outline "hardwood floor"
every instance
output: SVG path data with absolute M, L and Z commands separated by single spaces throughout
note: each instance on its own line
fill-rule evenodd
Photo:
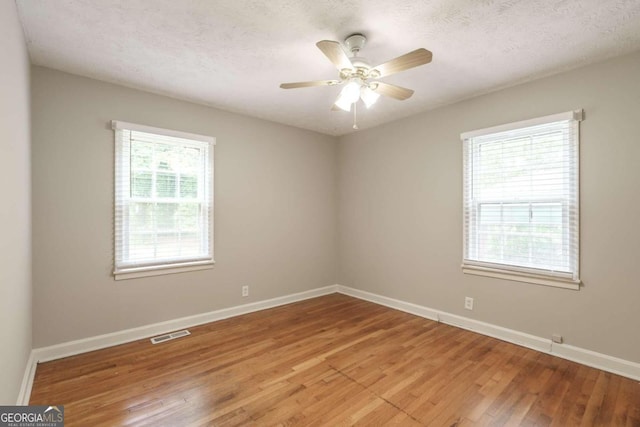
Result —
M 568 426 L 591 425 L 640 426 L 640 383 L 632 380 L 494 339 L 346 296 L 335 294 L 192 328 L 191 336 L 156 345 L 144 340 L 38 365 L 30 404 L 64 404 L 67 426 L 152 425 L 156 426 L 247 425 L 321 425 L 486 426 Z

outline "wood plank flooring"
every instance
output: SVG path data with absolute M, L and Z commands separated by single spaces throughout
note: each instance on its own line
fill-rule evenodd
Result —
M 228 426 L 244 425 L 319 426 L 363 425 L 442 426 L 640 426 L 640 383 L 632 380 L 494 339 L 346 296 L 334 294 L 192 328 L 191 336 L 156 345 L 144 340 L 38 365 L 30 404 L 64 404 L 66 426 L 200 426 L 205 425 Z

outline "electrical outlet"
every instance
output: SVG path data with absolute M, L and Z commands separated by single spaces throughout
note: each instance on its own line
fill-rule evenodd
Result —
M 242 286 L 242 295 L 243 297 L 247 297 L 249 294 L 249 286 L 245 285 L 246 286 Z
M 465 303 L 464 305 L 465 309 L 469 310 L 473 310 L 474 299 L 470 297 L 465 297 Z

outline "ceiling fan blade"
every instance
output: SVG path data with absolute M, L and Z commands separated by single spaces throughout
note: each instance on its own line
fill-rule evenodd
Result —
M 371 84 L 370 89 L 379 94 L 386 96 L 391 97 L 398 100 L 405 100 L 413 95 L 414 91 L 406 88 L 386 83 L 380 82 L 376 82 Z
M 316 43 L 316 45 L 325 55 L 337 68 L 340 71 L 344 69 L 352 69 L 353 66 L 349 58 L 339 42 L 326 40 L 323 40 Z
M 297 82 L 289 83 L 284 83 L 280 85 L 280 88 L 284 89 L 301 88 L 305 87 L 326 86 L 338 85 L 342 82 L 338 80 L 320 80 L 318 81 Z
M 403 71 L 431 62 L 433 53 L 423 48 L 420 48 L 413 51 L 386 62 L 375 67 L 373 69 L 379 71 L 379 77 L 388 76 Z

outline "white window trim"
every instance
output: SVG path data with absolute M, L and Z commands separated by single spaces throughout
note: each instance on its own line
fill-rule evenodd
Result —
M 113 272 L 115 280 L 124 280 L 145 277 L 155 276 L 202 270 L 214 268 L 215 261 L 211 260 L 209 261 L 195 262 L 191 263 L 169 264 L 157 266 L 122 269 Z
M 211 258 L 187 262 L 145 266 L 128 267 L 114 268 L 113 275 L 115 280 L 122 280 L 179 273 L 184 272 L 212 269 L 215 263 L 214 254 L 214 152 L 213 148 L 216 144 L 216 138 L 209 136 L 167 129 L 131 123 L 122 121 L 112 120 L 111 125 L 113 130 L 123 130 L 136 131 L 193 140 L 198 141 L 205 142 L 211 145 L 209 152 L 211 172 L 210 183 L 211 187 L 210 196 L 211 214 L 209 220 L 210 222 L 209 243 L 211 250 Z
M 474 275 L 508 280 L 567 289 L 574 290 L 580 290 L 581 280 L 572 278 L 570 274 L 547 272 L 543 274 L 536 273 L 535 269 L 524 268 L 510 265 L 503 268 L 498 264 L 494 264 L 463 259 L 461 267 L 464 274 Z M 460 135 L 462 141 L 475 137 L 529 127 L 558 121 L 571 120 L 579 122 L 585 119 L 583 109 L 550 115 L 491 127 L 465 132 Z M 578 177 L 578 184 L 576 192 L 578 206 L 580 205 L 579 164 L 578 161 L 576 173 Z M 576 126 L 576 135 L 578 142 L 578 151 L 580 143 L 580 133 L 579 126 Z M 580 272 L 580 256 L 576 260 L 576 270 Z M 463 249 L 466 245 L 467 234 L 463 232 Z M 580 230 L 578 215 L 578 234 Z M 465 184 L 463 178 L 463 194 Z M 463 231 L 465 228 L 463 215 Z M 578 235 L 578 245 L 580 240 Z M 463 174 L 467 172 L 463 170 Z
M 185 132 L 137 124 L 121 121 L 112 120 L 112 129 L 117 130 L 126 130 L 157 134 L 161 135 L 206 142 L 215 146 L 216 142 L 215 137 L 208 136 Z
M 462 140 L 493 133 L 497 133 L 544 124 L 554 122 L 568 120 L 582 121 L 584 118 L 583 109 L 577 110 L 540 117 L 516 122 L 465 132 L 460 135 Z
M 580 280 L 575 281 L 571 279 L 566 279 L 540 275 L 536 275 L 533 273 L 524 272 L 519 272 L 503 269 L 478 266 L 467 263 L 462 265 L 462 270 L 464 274 L 482 276 L 521 282 L 547 286 L 556 287 L 573 290 L 580 290 Z

